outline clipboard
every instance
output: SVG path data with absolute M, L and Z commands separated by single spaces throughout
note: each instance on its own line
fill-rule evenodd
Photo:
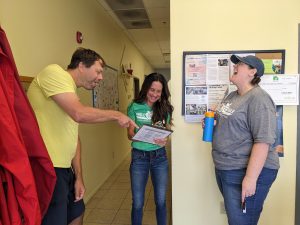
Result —
M 162 139 L 167 137 L 172 134 L 173 131 L 172 130 L 159 127 L 150 125 L 143 125 L 132 138 L 133 141 L 139 141 L 148 143 L 155 144 L 154 139 Z

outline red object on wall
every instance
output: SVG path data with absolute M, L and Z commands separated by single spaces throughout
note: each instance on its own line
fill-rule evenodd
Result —
M 0 187 L 0 217 L 0 225 L 40 225 L 42 217 L 45 213 L 50 202 L 54 188 L 56 180 L 55 172 L 46 148 L 41 136 L 36 118 L 27 97 L 20 84 L 19 76 L 7 38 L 4 31 L 0 28 L 0 98 L 1 106 L 0 129 Z
M 77 43 L 81 44 L 83 40 L 83 36 L 81 32 L 77 31 L 76 36 Z

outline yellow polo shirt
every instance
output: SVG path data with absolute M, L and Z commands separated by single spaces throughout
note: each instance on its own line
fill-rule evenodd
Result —
M 76 94 L 77 88 L 75 83 L 70 74 L 58 65 L 52 64 L 43 69 L 33 80 L 27 92 L 29 100 L 32 106 L 38 121 L 40 131 L 46 146 L 51 159 L 55 167 L 68 168 L 71 166 L 71 162 L 75 154 L 78 138 L 78 123 L 76 122 L 56 104 L 51 97 L 58 94 L 71 92 Z

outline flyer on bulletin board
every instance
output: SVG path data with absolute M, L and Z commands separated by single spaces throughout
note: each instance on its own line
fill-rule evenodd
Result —
M 275 74 L 271 75 L 262 76 L 261 81 L 259 85 L 271 96 L 276 105 L 299 105 L 299 75 L 297 74 Z

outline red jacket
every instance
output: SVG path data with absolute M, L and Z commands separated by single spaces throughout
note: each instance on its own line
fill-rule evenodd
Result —
M 2 173 L 0 173 L 0 186 L 4 185 L 8 192 L 0 191 L 0 224 L 5 225 L 17 224 L 32 225 L 40 225 L 42 216 L 46 211 L 50 202 L 56 181 L 55 171 L 39 131 L 38 125 L 32 109 L 24 92 L 19 81 L 19 77 L 10 47 L 4 31 L 0 27 L 0 108 L 1 112 L 0 121 L 0 167 L 2 167 Z M 3 199 L 6 199 L 6 205 L 10 222 L 9 224 L 3 220 L 5 208 Z

